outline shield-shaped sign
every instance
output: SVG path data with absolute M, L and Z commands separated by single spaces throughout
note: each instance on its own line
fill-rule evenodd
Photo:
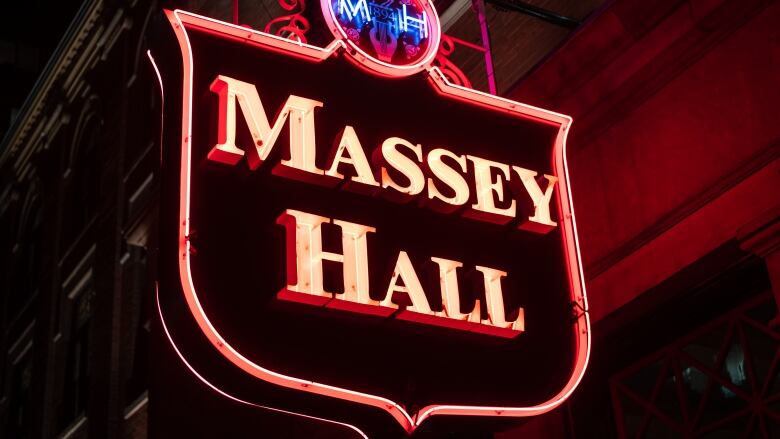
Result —
M 432 63 L 441 37 L 434 7 L 423 0 L 366 1 L 322 0 L 323 14 L 335 37 L 330 45 L 319 47 L 181 11 L 166 11 L 177 44 L 177 56 L 156 57 L 166 98 L 163 171 L 170 177 L 163 198 L 159 308 L 165 332 L 189 370 L 223 396 L 352 424 L 366 430 L 408 434 L 440 417 L 528 417 L 554 409 L 574 391 L 587 365 L 590 340 L 588 316 L 566 161 L 566 138 L 571 122 L 569 117 L 456 85 Z

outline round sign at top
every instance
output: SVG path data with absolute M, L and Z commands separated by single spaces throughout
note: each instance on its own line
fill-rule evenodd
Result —
M 321 6 L 325 20 L 336 38 L 344 41 L 351 56 L 362 65 L 377 73 L 389 76 L 407 76 L 420 71 L 429 66 L 438 49 L 441 35 L 439 19 L 431 1 L 425 0 L 321 0 Z

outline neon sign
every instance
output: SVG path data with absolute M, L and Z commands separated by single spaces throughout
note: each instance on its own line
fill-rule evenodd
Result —
M 179 11 L 167 12 L 182 55 L 160 57 L 168 111 L 182 123 L 166 126 L 165 166 L 178 193 L 177 209 L 163 234 L 175 249 L 160 252 L 165 265 L 160 285 L 160 314 L 178 318 L 165 320 L 171 341 L 180 341 L 196 330 L 200 337 L 176 345 L 191 371 L 203 364 L 203 379 L 235 398 L 359 425 L 367 433 L 395 428 L 408 433 L 437 415 L 524 417 L 543 413 L 560 405 L 575 390 L 587 365 L 590 346 L 589 322 L 566 165 L 565 141 L 571 121 L 568 117 L 450 84 L 429 62 L 438 45 L 438 19 L 429 3 L 413 4 L 399 3 L 395 13 L 399 31 L 429 39 L 417 61 L 384 60 L 368 46 L 358 46 L 341 24 L 332 29 L 337 40 L 323 49 Z M 379 11 L 368 1 L 324 2 L 326 18 L 373 21 Z M 268 403 L 267 384 L 299 391 Z M 387 414 L 393 425 L 382 424 L 355 406 Z M 326 405 L 303 403 L 306 397 L 328 397 Z M 181 88 L 178 100 L 168 90 Z
M 512 166 L 469 155 L 456 155 L 441 147 L 427 153 L 427 167 L 432 175 L 426 178 L 419 163 L 424 162 L 422 147 L 399 137 L 389 137 L 382 142 L 377 154 L 388 167 L 380 166 L 381 184 L 375 177 L 354 127 L 346 125 L 334 141 L 335 153 L 326 171 L 316 166 L 315 110 L 324 107 L 324 102 L 292 95 L 287 98 L 272 125 L 255 85 L 219 75 L 209 87 L 219 98 L 218 142 L 207 155 L 209 160 L 235 166 L 246 154 L 248 168 L 255 170 L 268 158 L 285 124 L 289 120 L 289 160 L 283 160 L 274 169 L 273 173 L 333 187 L 346 177 L 338 170 L 345 165 L 351 168 L 351 190 L 381 194 L 378 188 L 388 189 L 390 198 L 421 196 L 427 184 L 427 199 L 436 201 L 430 205 L 446 211 L 464 206 L 470 198 L 470 188 L 461 172 L 467 172 L 466 162 L 470 160 L 474 172 L 473 183 L 476 201 L 464 215 L 471 218 L 504 223 L 512 221 L 517 215 L 516 201 L 500 209 L 495 203 L 505 200 L 504 184 L 519 180 L 534 208 L 517 227 L 540 233 L 548 233 L 558 224 L 551 219 L 550 204 L 557 178 L 544 174 L 546 188 L 542 189 L 536 179 L 537 172 L 517 166 Z M 483 274 L 488 318 L 480 319 L 480 299 L 476 300 L 472 310 L 465 314 L 460 311 L 456 268 L 463 266 L 460 262 L 432 257 L 439 264 L 443 310 L 438 312 L 431 310 L 417 274 L 405 252 L 400 250 L 393 275 L 383 301 L 372 300 L 369 295 L 366 233 L 377 231 L 373 228 L 336 220 L 332 222 L 342 227 L 344 254 L 322 251 L 321 226 L 331 219 L 297 211 L 287 211 L 277 221 L 287 226 L 288 234 L 287 265 L 298 269 L 289 278 L 293 281 L 278 296 L 283 299 L 325 305 L 332 299 L 346 300 L 357 304 L 381 306 L 386 310 L 355 308 L 371 314 L 390 315 L 400 306 L 392 299 L 397 292 L 405 292 L 411 303 L 398 317 L 456 326 L 453 322 L 422 319 L 417 313 L 501 328 L 509 328 L 509 332 L 485 331 L 512 337 L 523 329 L 523 308 L 517 308 L 515 320 L 506 321 L 501 282 L 506 272 L 486 267 L 475 266 Z M 322 260 L 328 260 L 343 264 L 344 293 L 330 293 L 323 289 Z M 240 149 L 236 144 L 237 113 L 240 109 L 255 146 Z M 399 184 L 391 176 L 389 168 L 402 175 L 408 184 Z M 458 165 L 459 171 L 442 160 L 445 156 Z M 437 184 L 455 194 L 450 197 L 443 195 Z M 484 330 L 481 326 L 460 324 L 459 327 Z M 407 151 L 406 155 L 399 151 L 399 146 Z M 399 278 L 404 286 L 396 285 Z
M 338 24 L 352 42 L 364 50 L 384 62 L 398 64 L 412 64 L 417 61 L 425 54 L 430 43 L 431 27 L 427 14 L 419 2 L 411 0 L 386 0 L 382 2 L 362 0 L 332 0 L 331 9 L 335 16 Z
M 330 29 L 336 38 L 342 39 L 347 46 L 353 49 L 350 54 L 363 67 L 387 76 L 396 76 L 412 74 L 421 70 L 430 63 L 438 48 L 441 34 L 438 21 L 438 17 L 432 4 L 426 0 L 320 0 L 323 14 Z

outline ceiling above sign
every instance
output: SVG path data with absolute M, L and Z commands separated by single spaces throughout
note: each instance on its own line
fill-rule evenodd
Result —
M 337 40 L 323 49 L 180 11 L 167 12 L 182 55 L 158 57 L 166 99 L 164 172 L 171 187 L 163 206 L 160 314 L 171 341 L 189 367 L 218 391 L 233 397 L 358 425 L 362 430 L 410 432 L 437 416 L 524 417 L 549 411 L 566 400 L 582 378 L 589 356 L 589 326 L 566 163 L 565 139 L 572 120 L 565 116 L 450 84 L 439 70 L 429 65 L 438 43 L 438 18 L 429 3 L 326 0 L 323 4 L 337 28 Z

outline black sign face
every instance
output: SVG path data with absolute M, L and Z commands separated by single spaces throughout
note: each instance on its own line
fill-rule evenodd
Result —
M 565 164 L 565 138 L 570 118 L 451 85 L 437 68 L 390 77 L 359 67 L 339 40 L 327 48 L 308 46 L 178 11 L 168 13 L 181 47 L 181 67 L 163 68 L 162 79 L 167 94 L 165 170 L 172 176 L 166 209 L 172 220 L 162 223 L 162 272 L 158 304 L 166 333 L 184 362 L 219 392 L 249 402 L 346 422 L 367 431 L 411 432 L 437 415 L 530 416 L 548 411 L 567 399 L 583 375 L 589 350 L 589 328 Z M 169 97 L 182 89 L 180 100 Z

